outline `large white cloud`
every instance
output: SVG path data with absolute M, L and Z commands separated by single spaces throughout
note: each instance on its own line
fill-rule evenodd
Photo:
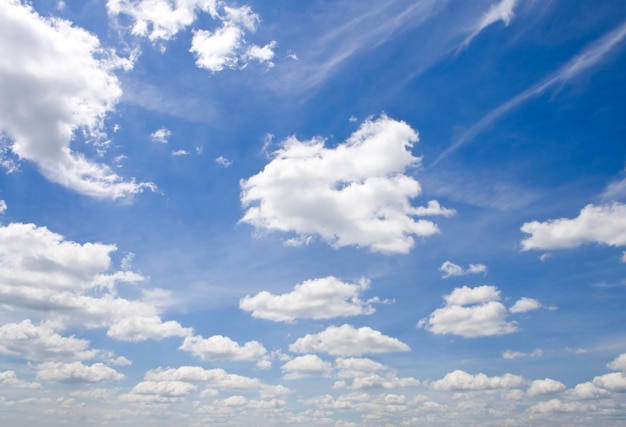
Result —
M 566 389 L 566 386 L 562 383 L 558 381 L 548 378 L 541 380 L 533 380 L 527 391 L 529 396 L 534 396 L 546 394 L 562 392 Z
M 624 353 L 619 355 L 616 359 L 607 364 L 607 367 L 612 370 L 619 370 L 626 371 L 626 353 Z
M 446 391 L 457 390 L 478 390 L 501 389 L 513 389 L 522 387 L 526 382 L 524 378 L 518 375 L 506 374 L 502 376 L 496 376 L 490 377 L 482 373 L 473 375 L 461 370 L 456 370 L 447 374 L 443 378 L 432 383 L 431 387 L 436 390 L 442 390 Z
M 452 293 L 444 296 L 445 306 L 434 311 L 428 318 L 420 320 L 417 327 L 423 327 L 435 334 L 451 334 L 469 338 L 508 334 L 517 331 L 516 322 L 507 321 L 508 310 L 500 301 L 500 291 L 495 287 L 486 285 L 472 288 L 466 286 L 454 289 Z
M 99 143 L 105 142 L 102 130 L 104 117 L 112 110 L 122 94 L 120 84 L 113 71 L 118 68 L 132 66 L 129 61 L 118 58 L 114 52 L 102 48 L 97 37 L 65 20 L 41 17 L 31 7 L 16 0 L 0 2 L 0 57 L 4 58 L 0 71 L 0 131 L 6 132 L 12 142 L 11 151 L 20 158 L 32 161 L 48 179 L 76 191 L 90 196 L 115 199 L 139 193 L 146 188 L 156 188 L 151 184 L 126 181 L 104 164 L 93 162 L 71 148 L 71 142 L 81 132 L 87 135 L 87 139 Z
M 378 298 L 371 299 L 366 301 L 360 300 L 360 294 L 369 287 L 369 280 L 362 279 L 353 284 L 344 282 L 334 277 L 330 276 L 325 278 L 309 280 L 295 286 L 293 291 L 279 295 L 272 294 L 266 291 L 262 291 L 254 296 L 247 296 L 241 299 L 239 307 L 243 310 L 251 312 L 253 317 L 276 321 L 292 321 L 298 318 L 326 319 L 351 316 L 372 314 L 375 310 L 370 303 L 379 302 Z
M 52 362 L 45 362 L 37 366 L 37 379 L 46 381 L 67 382 L 83 382 L 92 383 L 113 380 L 120 380 L 124 378 L 124 375 L 101 363 L 97 363 L 92 365 L 85 365 L 81 362 L 77 361 L 72 363 Z
M 179 349 L 190 352 L 203 360 L 229 360 L 252 361 L 259 361 L 265 358 L 267 351 L 263 345 L 257 341 L 253 341 L 247 342 L 242 345 L 227 337 L 218 335 L 207 338 L 199 336 L 187 336 Z
M 288 138 L 261 172 L 241 182 L 241 203 L 247 209 L 241 221 L 248 223 L 260 230 L 293 232 L 300 236 L 318 235 L 335 247 L 354 245 L 368 247 L 373 251 L 389 253 L 407 253 L 414 244 L 413 236 L 427 236 L 440 232 L 432 221 L 413 219 L 421 214 L 451 215 L 453 211 L 442 208 L 422 210 L 411 205 L 410 200 L 421 194 L 420 184 L 413 178 L 405 174 L 407 168 L 419 165 L 420 159 L 411 154 L 412 145 L 419 140 L 417 133 L 405 122 L 393 120 L 384 115 L 376 120 L 367 120 L 346 141 L 333 148 L 327 148 L 321 138 L 300 142 L 295 136 Z
M 611 204 L 597 205 L 589 204 L 582 209 L 578 217 L 572 219 L 564 218 L 549 220 L 545 222 L 534 221 L 522 224 L 521 231 L 531 236 L 521 241 L 523 250 L 546 250 L 570 248 L 574 248 L 584 244 L 597 243 L 617 247 L 626 246 L 626 205 L 616 202 Z
M 355 328 L 347 324 L 338 327 L 332 326 L 317 334 L 308 334 L 289 346 L 290 351 L 297 353 L 327 353 L 333 355 L 344 356 L 393 352 L 401 352 L 410 351 L 409 346 L 395 338 L 384 335 L 380 332 L 368 327 Z
M 0 227 L 0 305 L 14 309 L 32 310 L 60 325 L 79 325 L 90 328 L 108 327 L 107 335 L 118 340 L 135 341 L 190 335 L 192 331 L 173 321 L 163 322 L 159 316 L 160 308 L 148 301 L 130 300 L 117 296 L 116 286 L 120 283 L 140 283 L 144 277 L 131 271 L 111 271 L 111 253 L 116 250 L 116 246 L 99 243 L 79 243 L 67 240 L 44 227 L 38 227 L 32 224 L 11 223 Z M 37 344 L 33 340 L 33 349 L 41 347 L 42 341 Z M 65 346 L 71 341 L 64 339 Z M 30 325 L 22 323 L 23 328 Z

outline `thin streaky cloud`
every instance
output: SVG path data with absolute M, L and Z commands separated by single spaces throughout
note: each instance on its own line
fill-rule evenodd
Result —
M 584 71 L 599 63 L 605 56 L 609 52 L 626 37 L 626 20 L 618 27 L 594 42 L 555 72 L 547 77 L 499 106 L 490 112 L 472 126 L 463 134 L 434 161 L 431 166 L 434 166 L 449 155 L 487 129 L 492 123 L 530 98 L 540 94 L 560 83 L 566 83 Z
M 468 35 L 459 47 L 457 53 L 468 47 L 472 40 L 486 28 L 499 21 L 503 22 L 505 26 L 509 25 L 514 15 L 514 9 L 517 3 L 517 0 L 502 0 L 497 4 L 493 4 L 489 10 L 483 14 L 481 18 L 474 27 L 473 31 Z

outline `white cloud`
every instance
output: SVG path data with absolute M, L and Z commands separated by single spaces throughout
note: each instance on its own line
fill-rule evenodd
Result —
M 14 371 L 0 371 L 0 383 L 6 388 L 36 389 L 42 388 L 40 383 L 34 382 L 28 382 L 18 379 Z
M 230 166 L 231 166 L 232 162 L 228 159 L 222 156 L 220 156 L 215 159 L 215 161 L 216 163 L 226 168 Z
M 190 336 L 186 337 L 183 343 L 178 349 L 187 351 L 203 360 L 226 360 L 249 361 L 258 361 L 263 359 L 267 356 L 267 351 L 263 345 L 257 341 L 253 341 L 247 342 L 241 345 L 227 337 L 218 335 L 207 338 L 199 336 Z
M 525 357 L 538 358 L 543 356 L 543 352 L 541 349 L 537 349 L 530 353 L 530 354 L 522 352 L 516 351 L 506 350 L 508 351 L 503 352 L 502 356 L 504 360 L 505 359 L 511 360 Z
M 626 263 L 626 251 L 624 251 L 622 252 L 621 261 L 624 263 Z
M 368 247 L 373 251 L 387 253 L 408 253 L 414 243 L 413 236 L 427 236 L 440 232 L 433 222 L 421 219 L 416 221 L 413 217 L 419 215 L 419 210 L 408 201 L 421 193 L 420 184 L 413 178 L 404 174 L 407 168 L 417 166 L 421 160 L 411 154 L 410 149 L 418 139 L 417 133 L 406 124 L 383 116 L 376 120 L 367 120 L 343 143 L 334 148 L 326 148 L 323 139 L 317 138 L 302 142 L 294 137 L 288 138 L 261 172 L 241 182 L 241 203 L 247 210 L 241 221 L 248 223 L 260 230 L 294 232 L 299 235 L 318 235 L 336 248 L 354 245 Z
M 400 387 L 416 386 L 420 384 L 419 380 L 412 377 L 407 377 L 399 378 L 396 373 L 387 366 L 366 358 L 339 358 L 336 360 L 337 374 L 337 378 L 346 379 L 353 379 L 352 384 L 348 386 L 345 381 L 337 381 L 333 388 L 348 388 L 353 389 L 376 388 L 381 388 L 390 389 Z
M 106 5 L 109 15 L 114 17 L 122 14 L 130 16 L 134 22 L 132 33 L 139 36 L 147 36 L 151 41 L 168 40 L 174 37 L 178 32 L 191 25 L 197 17 L 196 10 L 209 13 L 214 17 L 218 16 L 216 0 L 189 0 L 173 2 L 169 0 L 108 0 Z
M 474 288 L 464 287 L 455 289 L 451 294 L 444 296 L 445 306 L 436 310 L 426 319 L 421 319 L 417 326 L 422 327 L 435 334 L 450 334 L 457 335 L 467 338 L 508 334 L 517 331 L 516 323 L 506 321 L 507 309 L 500 301 L 500 292 L 495 286 L 481 286 Z
M 5 201 L 4 200 L 0 200 L 0 214 L 3 214 L 7 209 L 7 205 Z
M 117 356 L 119 357 L 113 359 L 109 359 L 108 362 L 110 365 L 119 366 L 128 366 L 132 365 L 132 361 L 123 356 Z
M 608 391 L 598 387 L 590 382 L 580 384 L 576 385 L 575 388 L 568 391 L 567 394 L 573 398 L 582 400 L 595 399 L 606 397 L 610 394 Z
M 521 231 L 531 236 L 521 241 L 523 250 L 540 249 L 555 249 L 574 248 L 584 244 L 597 243 L 612 246 L 626 246 L 626 205 L 616 202 L 615 203 L 597 206 L 589 204 L 582 209 L 578 217 L 572 219 L 562 218 L 543 222 L 533 221 L 522 225 Z
M 175 150 L 171 152 L 171 155 L 176 157 L 181 156 L 186 156 L 190 154 L 189 152 L 183 149 L 179 149 L 181 150 Z
M 41 364 L 36 367 L 37 371 L 37 379 L 46 381 L 67 382 L 86 382 L 90 383 L 113 380 L 122 380 L 124 376 L 113 369 L 101 363 L 97 363 L 89 366 L 77 361 L 72 363 L 52 362 L 46 362 Z
M 271 68 L 275 65 L 271 60 L 274 58 L 275 54 L 274 50 L 277 42 L 273 41 L 262 47 L 255 45 L 249 47 L 246 53 L 246 57 L 250 59 L 254 59 L 261 63 L 267 64 L 266 65 Z
M 442 272 L 442 278 L 447 278 L 453 276 L 461 276 L 471 274 L 480 274 L 478 273 L 487 274 L 487 269 L 486 265 L 482 264 L 469 264 L 469 267 L 466 269 L 460 266 L 449 261 L 445 261 L 438 270 Z
M 30 320 L 25 320 L 19 323 L 9 323 L 0 327 L 0 353 L 7 355 L 20 357 L 29 360 L 84 360 L 93 358 L 97 354 L 97 350 L 88 350 L 89 341 L 70 337 L 63 337 L 57 333 L 50 323 L 43 323 L 35 326 Z
M 160 128 L 150 134 L 152 141 L 160 143 L 167 144 L 169 138 L 172 134 L 170 130 L 166 128 Z
M 626 371 L 626 353 L 622 353 L 624 354 L 619 355 L 616 359 L 606 365 L 608 369 L 619 371 L 617 370 Z
M 117 340 L 135 342 L 149 340 L 160 340 L 171 337 L 186 337 L 192 333 L 192 328 L 183 328 L 178 321 L 169 321 L 163 322 L 158 315 L 140 315 L 134 316 L 129 313 L 128 314 L 114 321 L 109 328 L 106 335 Z
M 346 324 L 339 327 L 331 326 L 318 334 L 308 334 L 289 346 L 290 351 L 297 353 L 316 353 L 321 352 L 333 355 L 344 356 L 393 352 L 401 352 L 410 351 L 409 346 L 395 338 L 384 335 L 380 332 L 367 327 L 362 327 L 357 329 L 350 325 Z
M 562 383 L 552 379 L 547 378 L 542 380 L 533 380 L 527 391 L 527 394 L 532 397 L 540 395 L 554 393 L 558 393 L 564 391 L 567 387 Z
M 505 26 L 509 25 L 514 15 L 514 9 L 518 0 L 502 0 L 498 3 L 492 5 L 488 11 L 484 13 L 480 20 L 476 23 L 474 29 L 466 38 L 461 45 L 459 49 L 462 49 L 468 46 L 475 37 L 487 27 L 499 21 L 503 22 Z
M 184 396 L 196 390 L 196 386 L 190 383 L 181 381 L 144 381 L 134 386 L 130 393 L 142 395 L 157 395 L 167 397 L 175 397 Z
M 512 389 L 519 388 L 526 383 L 523 377 L 506 373 L 502 376 L 496 376 L 490 377 L 482 373 L 473 375 L 461 370 L 457 370 L 445 375 L 443 379 L 435 381 L 430 386 L 436 390 L 450 391 L 455 390 L 478 390 L 501 389 Z
M 253 297 L 247 296 L 241 299 L 239 307 L 245 311 L 251 312 L 253 317 L 276 321 L 290 321 L 300 318 L 323 319 L 371 314 L 376 310 L 371 306 L 371 302 L 378 302 L 378 298 L 365 301 L 360 299 L 360 294 L 369 287 L 369 280 L 362 279 L 353 284 L 343 282 L 334 277 L 330 276 L 325 278 L 309 280 L 295 286 L 292 292 L 279 295 L 272 294 L 264 290 Z
M 615 372 L 599 376 L 595 376 L 592 382 L 596 386 L 611 391 L 626 391 L 626 375 L 621 372 Z
M 308 376 L 319 376 L 328 377 L 332 372 L 332 365 L 328 362 L 324 361 L 316 355 L 309 355 L 299 356 L 285 363 L 281 368 L 284 374 L 283 378 L 287 380 L 299 379 Z
M 522 297 L 517 301 L 508 309 L 512 313 L 521 313 L 530 311 L 535 310 L 541 308 L 541 304 L 538 300 L 526 297 Z
M 0 71 L 0 130 L 5 130 L 12 142 L 11 149 L 19 158 L 33 161 L 47 179 L 83 194 L 100 198 L 123 198 L 140 192 L 146 188 L 155 189 L 151 183 L 136 183 L 133 179 L 126 181 L 111 170 L 109 166 L 91 161 L 80 153 L 73 151 L 70 144 L 80 131 L 87 136 L 87 140 L 102 144 L 106 138 L 102 131 L 104 118 L 112 110 L 122 94 L 119 81 L 113 72 L 116 68 L 131 66 L 130 62 L 117 57 L 114 52 L 102 48 L 97 37 L 65 20 L 40 17 L 31 7 L 15 0 L 0 2 L 0 56 L 7 60 Z

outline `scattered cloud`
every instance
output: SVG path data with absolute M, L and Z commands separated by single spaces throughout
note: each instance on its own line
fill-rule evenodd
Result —
M 466 269 L 460 266 L 449 261 L 445 261 L 438 270 L 442 272 L 442 278 L 448 278 L 454 276 L 461 276 L 471 274 L 479 274 L 481 273 L 485 275 L 487 274 L 487 266 L 483 264 L 469 264 L 469 267 Z
M 542 380 L 536 380 L 532 381 L 527 391 L 528 395 L 533 397 L 535 396 L 554 393 L 559 393 L 565 390 L 566 386 L 562 383 L 558 381 L 551 379 L 547 378 Z
M 298 356 L 284 364 L 281 368 L 284 374 L 283 378 L 287 380 L 299 379 L 308 376 L 327 377 L 331 375 L 332 371 L 332 364 L 324 361 L 316 355 L 310 355 Z
M 1 214 L 5 213 L 7 209 L 7 205 L 5 201 L 4 200 L 0 200 L 0 214 Z
M 93 383 L 114 380 L 122 380 L 124 376 L 113 369 L 101 363 L 97 363 L 92 365 L 85 365 L 79 361 L 69 363 L 55 362 L 45 362 L 37 366 L 37 379 L 45 381 L 64 382 L 78 382 Z
M 473 375 L 461 370 L 457 370 L 447 374 L 441 379 L 431 383 L 431 387 L 436 390 L 448 391 L 465 390 L 472 390 L 511 389 L 516 389 L 525 385 L 526 381 L 523 377 L 506 373 L 502 376 L 496 376 L 490 377 L 482 373 Z
M 333 148 L 326 148 L 323 139 L 317 138 L 303 142 L 292 136 L 286 140 L 263 171 L 241 182 L 241 203 L 247 210 L 241 221 L 252 225 L 260 230 L 290 232 L 300 235 L 318 235 L 336 248 L 354 245 L 368 247 L 373 251 L 387 253 L 408 253 L 414 243 L 413 236 L 427 236 L 440 232 L 435 224 L 426 220 L 413 220 L 421 212 L 408 201 L 419 195 L 421 188 L 416 180 L 404 174 L 407 168 L 419 165 L 420 159 L 411 155 L 410 148 L 418 139 L 417 133 L 406 124 L 383 116 L 376 120 L 367 120 L 346 141 Z
M 181 150 L 175 150 L 171 152 L 171 155 L 176 157 L 181 156 L 186 156 L 190 154 L 189 152 L 183 149 L 179 149 Z
M 342 356 L 346 356 L 381 353 L 410 351 L 409 346 L 395 338 L 384 335 L 380 332 L 367 327 L 355 328 L 347 323 L 339 327 L 331 326 L 322 332 L 315 334 L 308 334 L 289 346 L 290 351 L 297 353 L 327 353 L 331 355 Z
M 626 353 L 622 353 L 624 354 L 619 355 L 616 359 L 611 362 L 607 364 L 607 368 L 617 371 L 625 371 L 626 373 Z
M 225 168 L 228 168 L 232 163 L 230 160 L 222 156 L 220 156 L 215 159 L 215 161 L 216 163 Z
M 169 129 L 165 128 L 160 128 L 150 134 L 151 140 L 158 143 L 167 144 L 170 137 L 171 137 L 172 133 Z
M 156 190 L 152 183 L 137 183 L 134 179 L 126 180 L 113 172 L 109 166 L 89 160 L 82 154 L 73 150 L 71 144 L 78 135 L 86 135 L 86 140 L 102 147 L 106 145 L 106 136 L 103 131 L 104 119 L 120 99 L 122 92 L 119 81 L 113 72 L 117 69 L 132 67 L 132 62 L 117 56 L 113 51 L 102 48 L 97 37 L 65 20 L 44 18 L 37 14 L 30 5 L 11 1 L 0 4 L 0 27 L 5 35 L 0 38 L 0 55 L 10 59 L 0 71 L 0 129 L 6 133 L 12 142 L 11 151 L 21 159 L 32 161 L 46 178 L 72 190 L 92 197 L 117 199 L 134 195 L 146 189 Z
M 573 248 L 586 244 L 595 243 L 611 246 L 626 246 L 626 205 L 615 202 L 615 203 L 597 206 L 590 204 L 582 209 L 578 217 L 572 219 L 562 218 L 544 222 L 534 221 L 522 224 L 521 231 L 531 236 L 521 241 L 522 250 L 546 250 Z
M 398 377 L 395 371 L 385 365 L 366 358 L 337 358 L 335 363 L 337 370 L 337 378 L 342 379 L 334 384 L 333 388 L 338 389 L 343 388 L 358 389 L 375 388 L 394 389 L 392 388 L 418 386 L 420 381 L 412 377 Z M 351 379 L 352 383 L 348 385 L 345 380 Z
M 42 387 L 40 383 L 34 382 L 27 382 L 19 379 L 14 371 L 0 371 L 0 382 L 6 389 L 10 388 L 29 389 L 39 389 Z
M 509 308 L 510 313 L 521 313 L 530 311 L 535 310 L 541 308 L 541 304 L 538 300 L 525 297 L 523 297 L 516 301 L 514 305 Z
M 247 342 L 241 345 L 227 337 L 218 335 L 207 338 L 199 336 L 189 336 L 185 338 L 183 343 L 179 349 L 189 352 L 203 360 L 225 360 L 248 361 L 258 361 L 266 357 L 267 351 L 263 345 L 257 341 L 253 341 Z
M 593 378 L 592 384 L 596 386 L 609 391 L 621 392 L 626 391 L 626 376 L 621 372 L 612 372 L 614 373 L 605 374 L 601 376 L 597 376 Z
M 542 357 L 544 353 L 541 349 L 536 349 L 531 353 L 527 353 L 516 351 L 506 350 L 502 355 L 503 359 L 507 359 L 509 360 L 527 357 L 536 358 Z
M 376 311 L 370 304 L 381 301 L 377 298 L 365 300 L 360 299 L 361 293 L 369 288 L 370 280 L 362 279 L 353 284 L 344 282 L 334 277 L 330 276 L 325 278 L 309 280 L 295 286 L 291 292 L 278 295 L 263 291 L 252 297 L 248 295 L 240 300 L 239 309 L 250 312 L 253 317 L 275 321 L 292 321 L 299 318 L 322 319 L 372 314 Z
M 517 331 L 517 322 L 507 321 L 507 309 L 500 301 L 500 292 L 496 287 L 486 285 L 473 288 L 465 286 L 461 288 L 455 288 L 451 294 L 444 296 L 445 306 L 434 311 L 428 318 L 420 320 L 417 326 L 422 327 L 435 334 L 445 335 L 450 334 L 457 335 L 468 338 L 509 334 Z
M 503 22 L 505 26 L 508 26 L 514 16 L 514 9 L 517 3 L 517 0 L 501 0 L 498 4 L 493 4 L 488 11 L 484 13 L 480 19 L 475 25 L 473 30 L 465 39 L 458 49 L 460 50 L 465 49 L 477 35 L 489 26 L 499 21 Z

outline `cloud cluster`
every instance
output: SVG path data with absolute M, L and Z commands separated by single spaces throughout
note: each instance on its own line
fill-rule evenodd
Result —
M 451 294 L 444 296 L 445 306 L 434 311 L 429 317 L 418 322 L 418 327 L 423 327 L 433 333 L 444 335 L 451 334 L 469 338 L 509 334 L 517 331 L 517 322 L 507 320 L 508 313 L 520 313 L 536 309 L 540 307 L 539 301 L 529 298 L 523 298 L 519 300 L 508 310 L 500 300 L 500 291 L 494 286 L 485 285 L 472 288 L 466 286 L 455 288 Z
M 254 296 L 247 296 L 241 299 L 239 306 L 242 310 L 250 312 L 253 317 L 275 321 L 292 321 L 299 318 L 322 319 L 372 314 L 376 311 L 370 304 L 380 302 L 378 298 L 374 298 L 364 301 L 360 299 L 361 293 L 369 287 L 369 280 L 362 279 L 353 284 L 344 282 L 334 277 L 330 276 L 325 278 L 309 280 L 295 286 L 291 292 L 279 295 L 272 294 L 266 291 L 262 291 Z
M 300 142 L 295 136 L 288 138 L 261 172 L 241 182 L 241 203 L 247 209 L 241 221 L 252 225 L 259 230 L 293 232 L 300 236 L 318 235 L 336 248 L 351 245 L 367 247 L 373 251 L 387 253 L 408 253 L 414 244 L 413 236 L 427 236 L 440 232 L 433 222 L 424 219 L 414 220 L 415 216 L 436 214 L 448 216 L 455 213 L 432 202 L 426 210 L 411 205 L 410 200 L 421 193 L 420 184 L 413 178 L 405 174 L 407 168 L 419 165 L 420 159 L 411 154 L 412 145 L 419 140 L 417 133 L 406 124 L 383 115 L 378 120 L 367 120 L 345 142 L 328 149 L 320 138 Z
M 478 390 L 501 389 L 507 389 L 518 388 L 524 385 L 526 382 L 524 378 L 518 375 L 506 374 L 502 376 L 496 376 L 490 377 L 482 373 L 473 375 L 461 370 L 457 370 L 447 374 L 443 378 L 432 383 L 431 387 L 436 390 L 450 391 L 453 390 Z
M 289 346 L 290 351 L 297 353 L 327 353 L 331 355 L 342 356 L 346 356 L 394 352 L 403 352 L 410 351 L 409 346 L 395 338 L 387 336 L 371 328 L 367 327 L 356 328 L 347 324 L 340 326 L 331 326 L 319 333 L 315 334 L 308 334 Z
M 521 241 L 522 249 L 527 250 L 537 249 L 544 250 L 574 248 L 586 244 L 595 243 L 618 247 L 626 245 L 626 205 L 616 202 L 598 206 L 590 204 L 582 209 L 578 217 L 570 219 L 566 218 L 555 219 L 544 222 L 534 221 L 522 224 L 521 231 L 531 236 Z
M 132 62 L 117 57 L 113 51 L 102 48 L 97 37 L 65 20 L 41 17 L 31 7 L 17 0 L 10 0 L 0 3 L 0 57 L 9 58 L 0 69 L 0 131 L 6 132 L 10 139 L 12 152 L 20 158 L 34 162 L 43 175 L 50 180 L 80 193 L 99 198 L 124 198 L 147 189 L 155 189 L 153 184 L 125 180 L 104 164 L 94 162 L 72 149 L 71 142 L 81 134 L 102 148 L 108 145 L 103 130 L 103 121 L 119 100 L 122 93 L 119 81 L 113 72 L 117 69 L 132 66 Z

